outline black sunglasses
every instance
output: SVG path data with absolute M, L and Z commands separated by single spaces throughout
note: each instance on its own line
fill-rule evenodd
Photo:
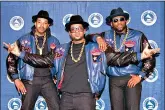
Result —
M 114 18 L 112 21 L 115 23 L 119 21 L 125 21 L 125 18 L 123 17 L 119 17 L 121 18 Z

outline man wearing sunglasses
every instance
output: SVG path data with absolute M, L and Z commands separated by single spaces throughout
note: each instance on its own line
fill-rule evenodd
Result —
M 119 66 L 114 66 L 108 67 L 107 72 L 107 73 L 109 77 L 109 86 L 110 96 L 111 106 L 111 110 L 140 110 L 140 103 L 142 87 L 141 83 L 144 79 L 148 77 L 153 70 L 155 66 L 156 61 L 155 60 L 155 55 L 151 58 L 146 59 L 136 64 L 130 64 L 126 66 L 118 67 Z M 131 29 L 127 27 L 127 23 L 129 18 L 129 14 L 124 12 L 122 8 L 117 8 L 119 9 L 113 9 L 110 14 L 106 19 L 106 25 L 111 26 L 111 30 L 104 32 L 101 33 L 101 37 L 103 37 L 108 45 L 112 47 L 115 51 L 116 52 L 134 52 L 141 53 L 148 44 L 150 49 L 151 48 L 145 35 L 141 32 L 137 30 Z

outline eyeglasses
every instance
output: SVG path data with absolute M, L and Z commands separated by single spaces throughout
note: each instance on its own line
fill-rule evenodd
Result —
M 125 18 L 123 17 L 119 17 L 121 18 L 114 18 L 112 21 L 115 23 L 119 21 L 125 21 Z
M 76 31 L 80 32 L 83 32 L 84 30 L 84 28 L 82 27 L 71 27 L 70 32 L 73 33 L 78 32 Z

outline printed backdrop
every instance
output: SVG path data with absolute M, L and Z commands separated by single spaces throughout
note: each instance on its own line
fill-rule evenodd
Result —
M 46 10 L 49 12 L 50 16 L 54 20 L 54 24 L 51 28 L 52 34 L 59 39 L 62 44 L 70 40 L 68 34 L 64 29 L 64 24 L 69 20 L 71 15 L 76 14 L 80 14 L 90 25 L 88 33 L 97 33 L 111 29 L 105 23 L 105 19 L 110 13 L 111 9 L 120 7 L 130 14 L 130 20 L 128 26 L 135 29 L 140 30 L 145 33 L 149 40 L 152 47 L 154 48 L 159 47 L 161 48 L 161 52 L 160 56 L 156 58 L 157 62 L 156 63 L 156 68 L 152 74 L 147 80 L 143 82 L 143 87 L 141 101 L 141 110 L 164 110 L 164 49 L 164 2 L 109 2 L 89 2 L 91 1 L 85 2 L 73 2 L 68 2 L 1 2 L 1 110 L 19 110 L 21 105 L 20 97 L 16 91 L 14 84 L 8 79 L 6 72 L 6 64 L 5 64 L 7 53 L 3 48 L 2 42 L 4 41 L 10 43 L 12 43 L 18 39 L 22 35 L 30 31 L 32 24 L 33 26 L 32 20 L 32 16 L 37 14 L 41 10 Z M 110 105 L 108 83 L 108 78 L 106 87 L 100 100 L 97 101 L 96 105 L 96 110 L 110 110 Z M 35 110 L 48 110 L 45 100 L 40 96 L 37 101 L 35 106 Z

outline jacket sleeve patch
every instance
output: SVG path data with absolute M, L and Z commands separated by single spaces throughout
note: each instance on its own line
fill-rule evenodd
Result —
M 125 43 L 125 51 L 130 51 L 134 52 L 134 47 L 136 44 L 136 42 L 131 40 L 127 41 Z
M 26 40 L 22 40 L 21 43 L 21 48 L 22 50 L 20 51 L 31 52 L 32 49 L 30 47 L 30 41 Z
M 56 59 L 60 58 L 64 55 L 65 49 L 64 50 L 61 46 L 61 48 L 57 48 L 56 50 L 54 59 Z
M 102 60 L 101 55 L 101 51 L 99 49 L 95 49 L 91 51 L 93 62 L 98 63 L 96 62 L 101 62 Z

